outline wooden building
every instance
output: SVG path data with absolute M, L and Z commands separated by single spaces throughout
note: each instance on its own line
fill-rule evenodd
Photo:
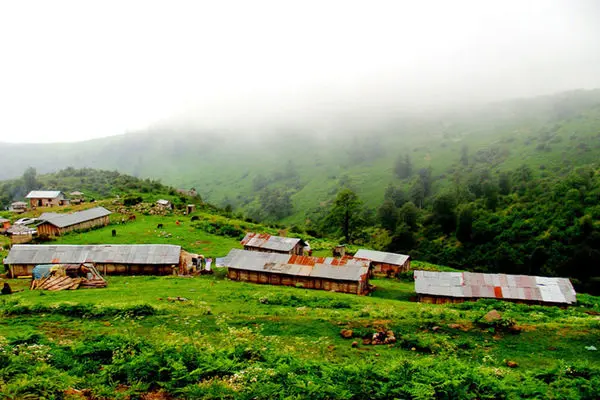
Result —
M 32 241 L 33 237 L 36 233 L 36 230 L 25 225 L 16 224 L 11 226 L 6 230 L 6 234 L 10 237 L 11 243 L 14 244 L 28 243 Z
M 348 260 L 343 261 L 338 259 L 334 261 L 321 258 L 280 254 L 233 249 L 222 263 L 228 267 L 228 279 L 263 284 L 292 286 L 310 289 L 316 289 L 363 295 L 369 293 L 370 287 L 368 280 L 368 267 L 363 263 L 359 263 Z
M 26 197 L 29 201 L 31 207 L 48 207 L 61 206 L 69 204 L 69 202 L 66 198 L 64 193 L 60 191 L 31 191 Z
M 181 246 L 171 245 L 142 244 L 144 245 L 14 245 L 4 261 L 11 277 L 26 276 L 31 275 L 34 267 L 40 264 L 77 264 L 92 263 L 103 275 L 170 275 L 178 272 L 180 268 L 180 259 L 182 251 Z
M 472 273 L 468 272 L 439 272 L 418 270 L 414 272 L 415 288 L 419 301 L 426 303 L 440 304 L 447 303 L 460 303 L 466 301 L 475 301 L 482 298 L 490 298 L 530 304 L 553 305 L 567 305 L 576 303 L 576 293 L 569 279 L 518 275 Z
M 0 217 L 0 233 L 4 233 L 9 229 L 11 225 L 10 220 L 3 218 Z
M 406 255 L 364 249 L 359 249 L 353 258 L 357 259 L 366 260 L 370 262 L 371 273 L 374 275 L 387 276 L 395 276 L 402 272 L 406 272 L 410 270 L 410 256 Z
M 296 238 L 291 238 L 275 236 L 267 234 L 259 234 L 251 232 L 248 232 L 241 242 L 245 250 L 260 252 L 288 254 L 303 255 L 306 244 L 302 239 Z
M 17 213 L 21 213 L 26 211 L 27 209 L 28 204 L 25 202 L 18 201 L 16 202 L 11 203 L 9 210 L 9 211 Z
M 84 193 L 79 191 L 76 191 L 69 193 L 70 199 L 70 203 L 73 204 L 80 204 L 84 202 L 83 194 Z
M 43 213 L 38 219 L 43 221 L 37 225 L 37 233 L 51 236 L 58 236 L 74 230 L 87 230 L 108 225 L 110 221 L 109 216 L 111 212 L 101 206 L 68 214 L 48 213 Z

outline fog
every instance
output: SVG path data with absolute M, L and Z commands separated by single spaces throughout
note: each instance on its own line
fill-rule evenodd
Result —
M 172 124 L 182 124 L 199 128 L 260 131 L 272 125 L 292 123 L 305 128 L 348 117 L 365 123 L 404 112 L 416 112 L 436 108 L 468 106 L 504 99 L 548 94 L 572 89 L 600 87 L 600 3 L 596 1 L 422 1 L 418 2 L 380 1 L 304 1 L 291 3 L 278 1 L 164 2 L 139 1 L 86 3 L 75 1 L 5 2 L 0 5 L 0 141 L 13 142 L 79 141 Z

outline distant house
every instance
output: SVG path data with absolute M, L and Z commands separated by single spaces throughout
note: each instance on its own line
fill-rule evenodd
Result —
M 157 206 L 158 206 L 165 209 L 172 209 L 172 203 L 169 201 L 164 199 L 160 199 L 156 201 Z
M 532 304 L 555 305 L 564 305 L 576 303 L 576 293 L 568 278 L 554 278 L 534 276 L 474 273 L 466 272 L 439 272 L 414 270 L 415 288 L 419 301 L 427 303 L 458 303 L 466 301 L 474 301 L 481 298 L 492 298 Z
M 228 267 L 228 279 L 263 284 L 293 286 L 311 289 L 316 289 L 363 295 L 370 291 L 368 280 L 369 270 L 366 264 L 353 260 L 303 256 L 233 249 L 223 261 L 222 264 Z
M 65 196 L 64 192 L 58 191 L 31 191 L 26 197 L 29 201 L 31 207 L 46 207 L 61 206 L 65 205 L 69 203 Z
M 37 234 L 44 234 L 50 236 L 58 236 L 74 230 L 85 230 L 108 225 L 110 221 L 109 216 L 111 212 L 102 207 L 96 207 L 91 209 L 67 214 L 49 213 L 44 213 L 37 219 L 43 221 L 37 225 Z
M 251 232 L 248 232 L 241 242 L 245 250 L 273 253 L 290 254 L 303 255 L 306 244 L 302 239 L 274 236 L 267 234 L 259 234 Z
M 18 201 L 17 202 L 13 202 L 8 210 L 13 212 L 20 213 L 25 212 L 27 209 L 28 204 L 24 202 Z
M 11 277 L 31 275 L 34 267 L 40 264 L 74 264 L 93 263 L 98 270 L 105 275 L 169 275 L 178 270 L 182 253 L 181 247 L 175 245 L 149 244 L 141 245 L 13 245 L 4 262 Z
M 11 226 L 10 221 L 10 220 L 4 218 L 0 218 L 0 233 L 5 233 L 7 229 Z
M 372 273 L 376 275 L 394 276 L 401 272 L 406 272 L 410 270 L 410 256 L 406 255 L 363 249 L 359 249 L 354 256 L 355 259 L 359 259 L 368 260 L 370 263 Z
M 83 192 L 78 191 L 74 191 L 74 192 L 69 193 L 70 198 L 71 196 L 70 203 L 75 204 L 79 204 L 83 202 Z

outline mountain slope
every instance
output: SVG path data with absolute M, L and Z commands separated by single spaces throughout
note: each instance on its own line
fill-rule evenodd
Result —
M 227 203 L 255 215 L 272 196 L 289 197 L 293 208 L 284 219 L 288 222 L 302 222 L 310 210 L 331 199 L 341 185 L 352 186 L 369 206 L 375 206 L 381 203 L 386 186 L 390 183 L 409 189 L 411 178 L 400 180 L 393 171 L 397 158 L 409 155 L 413 165 L 413 172 L 430 167 L 435 189 L 449 185 L 457 172 L 468 173 L 479 168 L 488 168 L 493 173 L 514 169 L 524 163 L 535 169 L 543 168 L 551 173 L 558 173 L 562 169 L 595 161 L 600 153 L 598 138 L 600 131 L 600 90 L 568 92 L 556 95 L 491 104 L 468 110 L 438 112 L 370 118 L 369 123 L 360 123 L 360 113 L 306 127 L 284 126 L 266 128 L 257 135 L 252 128 L 223 131 L 200 129 L 193 125 L 167 124 L 142 132 L 71 144 L 0 144 L 3 161 L 0 178 L 20 176 L 26 166 L 33 166 L 40 172 L 54 171 L 69 166 L 117 170 L 144 178 L 151 177 L 173 186 L 186 188 L 195 187 L 204 199 L 223 205 Z M 464 152 L 468 165 L 459 162 Z

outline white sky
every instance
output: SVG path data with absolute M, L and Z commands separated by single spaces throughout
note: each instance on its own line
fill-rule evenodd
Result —
M 0 141 L 25 142 L 74 141 L 118 134 L 145 127 L 175 114 L 192 114 L 200 121 L 215 123 L 259 115 L 265 120 L 278 114 L 365 106 L 371 110 L 394 102 L 409 105 L 471 100 L 485 100 L 550 93 L 567 89 L 600 87 L 600 1 L 589 0 L 491 1 L 274 1 L 26 1 L 0 0 Z

